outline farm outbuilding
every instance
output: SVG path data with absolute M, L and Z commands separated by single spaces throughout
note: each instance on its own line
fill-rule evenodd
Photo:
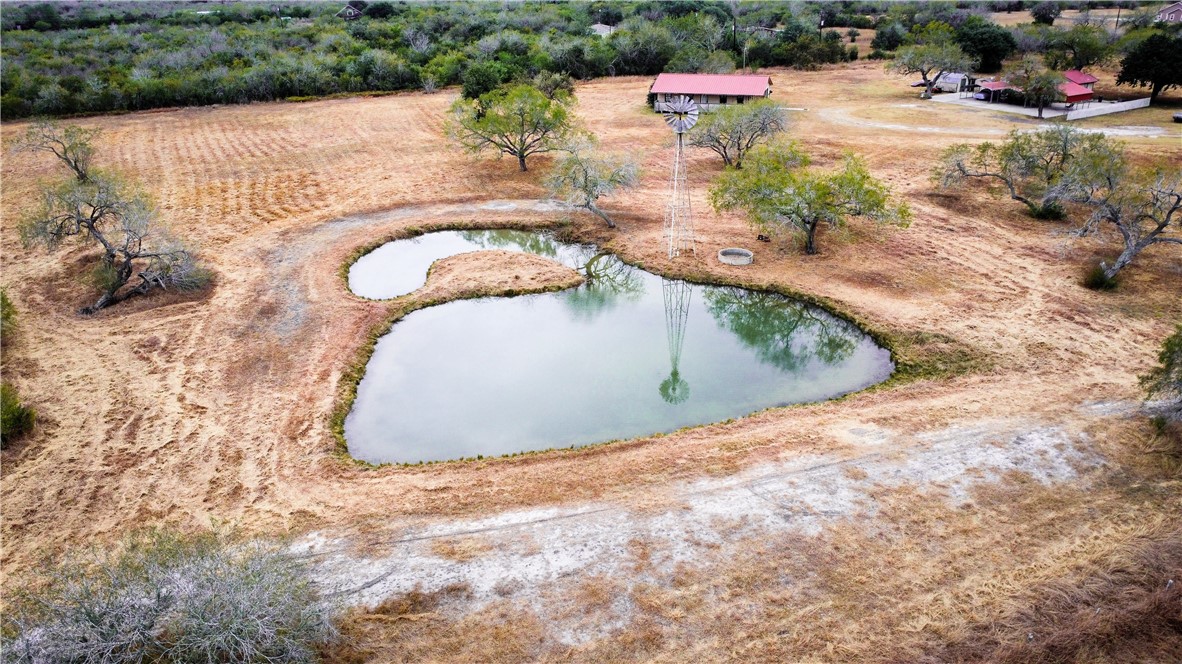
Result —
M 744 103 L 749 100 L 770 97 L 772 82 L 770 77 L 765 75 L 688 74 L 661 73 L 650 88 L 651 97 L 654 110 L 659 112 L 666 110 L 666 104 L 681 95 L 689 97 L 703 110 L 712 110 L 721 106 Z
M 1073 70 L 1064 71 L 1063 75 L 1069 82 L 1083 87 L 1092 90 L 1096 82 L 1098 82 L 1098 78 L 1088 73 L 1073 69 Z
M 947 72 L 940 75 L 933 85 L 933 89 L 942 92 L 964 92 L 970 90 L 974 87 L 976 79 L 972 75 L 958 72 Z
M 1001 100 L 1003 91 L 1011 91 L 1016 94 L 1022 94 L 1022 89 L 1003 80 L 981 82 L 978 86 L 979 91 L 974 96 L 978 99 L 990 102 L 996 102 Z M 1074 82 L 1067 76 L 1068 80 L 1057 86 L 1064 97 L 1063 102 L 1070 105 L 1078 103 L 1092 102 L 1093 92 L 1090 88 Z

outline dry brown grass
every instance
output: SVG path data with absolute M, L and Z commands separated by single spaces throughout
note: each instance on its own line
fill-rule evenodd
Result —
M 465 537 L 442 539 L 433 541 L 431 548 L 433 553 L 440 557 L 455 561 L 464 562 L 477 558 L 491 550 L 492 545 L 478 537 Z
M 676 484 L 806 455 L 846 455 L 854 444 L 833 433 L 865 422 L 892 429 L 913 446 L 912 434 L 1009 418 L 1090 432 L 1115 471 L 1054 488 L 1016 476 L 955 506 L 936 487 L 875 488 L 876 513 L 809 536 L 745 539 L 739 556 L 718 554 L 664 571 L 661 545 L 640 538 L 633 546 L 634 574 L 541 590 L 567 599 L 567 615 L 582 616 L 585 640 L 564 646 L 549 616 L 505 600 L 475 609 L 462 589 L 408 598 L 345 622 L 354 661 L 666 660 L 913 661 L 922 657 L 975 657 L 1023 646 L 1024 634 L 992 634 L 990 625 L 1048 635 L 1089 631 L 1130 647 L 1138 635 L 1117 622 L 1093 623 L 1052 600 L 1072 580 L 1126 587 L 1128 615 L 1166 615 L 1176 598 L 1156 595 L 1147 581 L 1174 556 L 1178 489 L 1167 469 L 1142 452 L 1150 439 L 1120 418 L 1081 410 L 1088 402 L 1138 399 L 1137 379 L 1182 311 L 1176 253 L 1148 251 L 1116 293 L 1096 294 L 1077 286 L 1079 266 L 1110 247 L 1073 242 L 976 186 L 933 196 L 927 170 L 944 145 L 1005 133 L 1015 124 L 991 114 L 909 111 L 916 93 L 873 62 L 818 72 L 774 72 L 776 98 L 811 110 L 794 114 L 792 134 L 823 165 L 854 149 L 916 209 L 915 224 L 905 231 L 854 230 L 845 238 L 823 237 L 819 257 L 757 243 L 742 216 L 710 213 L 705 191 L 722 166 L 708 154 L 693 154 L 690 163 L 700 256 L 671 263 L 662 252 L 661 229 L 669 138 L 662 122 L 643 107 L 646 78 L 609 79 L 578 86 L 579 112 L 610 149 L 637 154 L 646 170 L 639 189 L 603 202 L 621 224 L 617 232 L 573 214 L 574 229 L 645 267 L 810 293 L 893 335 L 901 353 L 948 369 L 835 402 L 771 410 L 732 422 L 594 448 L 469 464 L 369 469 L 338 460 L 329 421 L 343 374 L 389 309 L 345 293 L 339 267 L 359 246 L 418 227 L 557 223 L 562 214 L 479 208 L 480 200 L 540 197 L 535 172 L 520 175 L 509 161 L 475 162 L 451 149 L 438 130 L 448 93 L 167 111 L 83 120 L 104 130 L 98 161 L 144 184 L 182 233 L 198 241 L 219 278 L 202 300 L 148 300 L 86 319 L 73 314 L 78 249 L 51 256 L 19 247 L 12 228 L 50 164 L 26 154 L 7 156 L 0 167 L 0 268 L 22 316 L 22 344 L 5 357 L 5 375 L 42 417 L 38 431 L 2 454 L 3 567 L 28 567 L 40 550 L 111 539 L 132 525 L 167 523 L 198 529 L 215 517 L 264 533 L 315 530 L 380 548 L 413 521 L 603 500 L 642 502 Z M 1132 138 L 1129 144 L 1143 158 L 1178 159 L 1177 141 Z M 753 248 L 757 263 L 746 268 L 721 266 L 709 258 L 728 245 Z M 879 120 L 950 131 L 918 133 L 866 124 Z M 433 288 L 468 289 L 467 266 Z M 1097 645 L 1056 636 L 1055 642 L 1089 657 Z M 1157 648 L 1168 633 L 1156 627 L 1142 638 Z M 23 127 L 6 122 L 0 130 L 6 145 Z M 509 281 L 508 262 L 482 277 Z
M 553 617 L 496 606 L 467 615 L 462 621 L 389 626 L 365 640 L 369 661 L 391 661 L 404 652 L 414 652 L 406 659 L 503 661 L 522 654 L 547 661 L 677 660 L 692 656 L 712 661 L 802 661 L 929 662 L 959 661 L 1066 662 L 1174 661 L 1182 651 L 1178 635 L 1182 598 L 1176 585 L 1165 587 L 1182 572 L 1182 532 L 1159 511 L 1182 507 L 1167 485 L 1156 503 L 1132 511 L 1122 506 L 1124 487 L 1086 498 L 1075 491 L 1040 486 L 1033 492 L 1018 482 L 954 509 L 919 493 L 887 502 L 875 525 L 851 523 L 818 536 L 750 540 L 735 559 L 710 561 L 653 582 L 634 581 L 621 593 L 619 580 L 588 580 L 571 599 L 588 614 L 599 615 L 613 592 L 631 607 L 630 620 L 601 637 L 571 648 L 554 643 L 553 636 L 526 650 L 523 645 L 545 632 Z M 456 645 L 455 636 L 458 629 L 481 637 L 480 644 Z M 387 611 L 351 621 L 352 629 L 367 629 Z M 603 630 L 591 623 L 589 633 Z

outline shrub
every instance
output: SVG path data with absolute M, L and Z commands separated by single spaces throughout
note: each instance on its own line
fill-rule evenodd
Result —
M 0 386 L 0 449 L 6 447 L 8 443 L 31 431 L 35 423 L 35 411 L 21 404 L 17 390 L 10 385 L 4 384 Z
M 1162 400 L 1160 429 L 1164 432 L 1169 422 L 1182 423 L 1182 324 L 1179 324 L 1172 335 L 1165 339 L 1158 357 L 1159 364 L 1139 379 L 1149 398 L 1157 398 Z
M 1036 219 L 1057 221 L 1066 219 L 1066 211 L 1060 203 L 1052 200 L 1042 205 L 1030 210 L 1030 215 Z
M 868 54 L 867 59 L 874 60 L 880 60 L 891 59 L 892 55 L 883 51 L 879 49 L 874 49 Z
M 186 537 L 163 529 L 134 532 L 113 550 L 74 555 L 40 569 L 41 577 L 13 594 L 4 618 L 4 650 L 9 661 L 134 662 L 312 662 L 317 648 L 336 637 L 327 610 L 308 578 L 306 563 L 267 543 L 235 541 L 221 532 Z
M 6 289 L 0 288 L 0 338 L 14 330 L 16 326 L 16 311 L 14 306 L 7 294 Z
M 1087 288 L 1098 291 L 1111 291 L 1116 289 L 1119 285 L 1119 277 L 1111 277 L 1106 276 L 1104 268 L 1100 265 L 1096 265 L 1087 271 L 1084 277 L 1083 284 Z

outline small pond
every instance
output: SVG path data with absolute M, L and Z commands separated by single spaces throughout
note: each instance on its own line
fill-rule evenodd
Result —
M 545 234 L 516 231 L 448 231 L 390 243 L 360 259 L 349 273 L 349 286 L 364 297 L 393 297 L 420 287 L 433 260 L 468 251 L 493 248 L 534 252 L 579 269 L 589 278 L 584 285 L 561 292 L 452 302 L 410 313 L 378 341 L 344 428 L 350 455 L 373 463 L 433 461 L 575 446 L 647 435 L 741 416 L 770 407 L 829 399 L 882 382 L 894 371 L 888 352 L 853 325 L 812 306 L 775 294 L 666 279 L 626 264 L 592 246 L 564 244 Z

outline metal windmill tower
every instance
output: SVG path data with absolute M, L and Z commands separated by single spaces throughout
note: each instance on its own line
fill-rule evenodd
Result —
M 667 403 L 675 405 L 684 402 L 689 396 L 689 385 L 679 374 L 679 364 L 684 340 L 692 289 L 692 285 L 684 281 L 664 279 L 662 285 L 665 309 L 665 317 L 671 373 L 659 386 L 659 391 L 662 397 Z
M 696 253 L 694 240 L 692 216 L 686 177 L 687 171 L 683 141 L 684 134 L 696 124 L 699 112 L 697 105 L 687 96 L 679 96 L 666 104 L 664 115 L 665 122 L 675 131 L 676 143 L 669 202 L 665 214 L 664 230 L 668 245 L 668 254 L 671 259 L 686 251 Z

